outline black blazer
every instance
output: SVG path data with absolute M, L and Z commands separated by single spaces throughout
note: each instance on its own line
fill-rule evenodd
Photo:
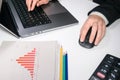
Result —
M 120 0 L 93 0 L 94 2 L 99 4 L 100 5 L 96 7 L 89 12 L 88 15 L 92 12 L 95 11 L 97 11 L 101 13 L 108 19 L 109 23 L 108 22 L 107 26 L 111 24 L 116 20 L 119 18 L 120 18 Z

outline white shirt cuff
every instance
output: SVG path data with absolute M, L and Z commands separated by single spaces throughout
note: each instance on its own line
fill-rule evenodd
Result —
M 109 22 L 107 19 L 102 13 L 96 11 L 89 14 L 92 15 L 97 15 L 101 17 L 105 22 L 106 26 Z
M 94 1 L 92 0 L 87 0 L 90 1 Z

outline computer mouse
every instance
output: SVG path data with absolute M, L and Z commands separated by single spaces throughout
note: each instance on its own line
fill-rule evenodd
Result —
M 90 33 L 91 35 L 92 28 L 90 28 L 87 33 L 84 41 L 85 42 L 81 42 L 79 37 L 79 43 L 81 46 L 89 49 L 94 47 L 95 45 L 94 44 L 96 36 L 95 37 L 93 42 L 91 43 L 89 43 Z

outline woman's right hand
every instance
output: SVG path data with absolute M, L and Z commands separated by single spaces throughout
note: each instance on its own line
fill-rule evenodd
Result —
M 36 5 L 37 7 L 42 5 L 45 4 L 46 4 L 50 1 L 48 0 L 26 0 L 26 4 L 28 8 L 28 11 L 33 11 Z

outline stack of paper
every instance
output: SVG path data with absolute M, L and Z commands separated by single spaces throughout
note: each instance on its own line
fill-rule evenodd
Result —
M 60 67 L 59 61 L 60 63 L 59 55 L 60 57 L 60 45 L 55 41 L 36 42 L 24 41 L 25 42 L 18 41 L 7 41 L 3 42 L 0 48 L 0 80 L 59 80 Z

